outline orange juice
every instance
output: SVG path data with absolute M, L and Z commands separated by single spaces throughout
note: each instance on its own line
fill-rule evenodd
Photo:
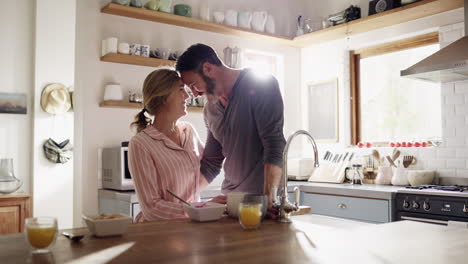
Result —
M 239 214 L 239 218 L 242 225 L 246 228 L 255 228 L 260 224 L 262 212 L 261 208 L 261 204 L 260 206 L 255 205 L 251 206 L 247 205 L 244 205 L 244 206 L 240 208 Z
M 27 227 L 27 237 L 32 247 L 39 249 L 47 248 L 54 240 L 57 230 L 58 229 L 54 226 L 36 226 L 32 225 Z

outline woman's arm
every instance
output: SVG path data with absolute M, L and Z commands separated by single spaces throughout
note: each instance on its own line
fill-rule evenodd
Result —
M 173 219 L 186 217 L 182 204 L 164 200 L 159 194 L 166 192 L 157 182 L 159 175 L 149 152 L 140 144 L 136 141 L 132 141 L 129 145 L 129 166 L 132 177 L 134 181 L 136 191 L 144 220 L 149 221 Z

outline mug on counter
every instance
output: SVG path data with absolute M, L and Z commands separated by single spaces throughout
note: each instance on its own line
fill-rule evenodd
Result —
M 244 192 L 232 192 L 227 194 L 227 211 L 229 215 L 230 216 L 236 218 L 238 217 L 239 208 L 239 204 L 243 201 L 244 197 L 247 194 Z

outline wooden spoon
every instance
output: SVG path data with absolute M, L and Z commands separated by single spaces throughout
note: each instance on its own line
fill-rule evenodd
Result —
M 372 154 L 375 159 L 377 160 L 379 164 L 378 163 L 379 167 L 381 162 L 380 156 L 378 151 L 374 149 L 373 151 L 372 149 Z
M 400 151 L 396 149 L 393 151 L 392 161 L 393 159 L 394 163 L 398 158 L 400 155 Z
M 386 158 L 389 162 L 391 166 L 397 167 L 392 159 L 392 158 L 389 157 L 391 156 L 386 156 Z

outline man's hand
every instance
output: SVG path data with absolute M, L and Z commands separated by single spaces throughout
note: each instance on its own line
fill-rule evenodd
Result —
M 273 207 L 269 207 L 266 214 L 266 217 L 270 219 L 274 220 L 278 219 L 279 215 L 279 211 L 278 209 Z
M 218 195 L 220 196 L 215 197 L 208 201 L 210 202 L 222 204 L 226 204 L 227 202 L 227 196 L 223 195 Z

